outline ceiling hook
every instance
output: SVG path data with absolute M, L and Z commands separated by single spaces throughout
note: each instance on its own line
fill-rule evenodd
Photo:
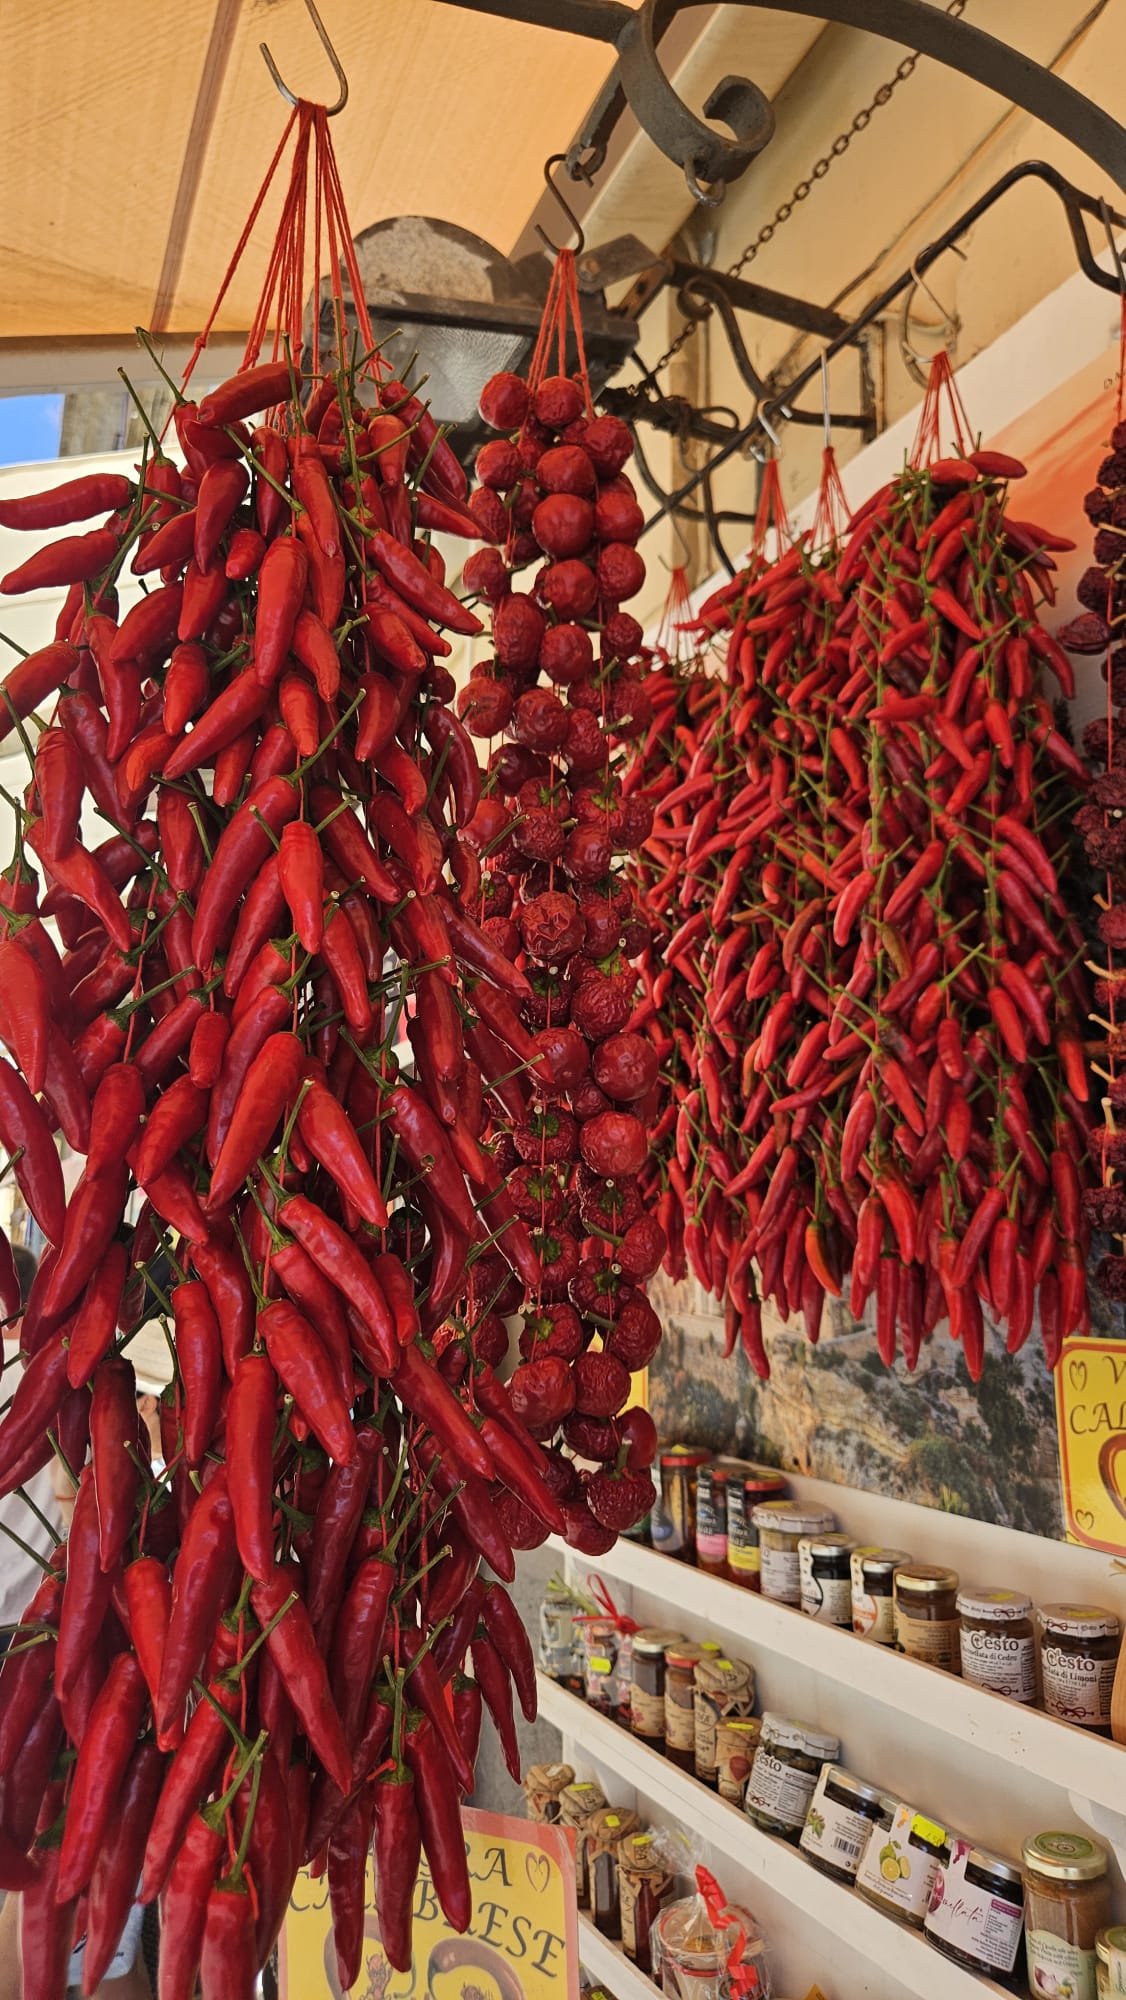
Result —
M 564 153 L 548 157 L 544 164 L 544 177 L 547 188 L 563 211 L 578 239 L 572 247 L 576 256 L 582 252 L 585 246 L 585 233 L 581 223 L 569 205 L 553 178 L 552 171 L 554 167 L 565 162 L 567 157 Z M 547 250 L 554 256 L 560 255 L 560 246 L 555 244 L 540 225 L 536 223 L 535 232 Z M 589 180 L 589 174 L 581 174 L 582 178 Z
M 1111 255 L 1115 268 L 1120 289 L 1126 294 L 1126 272 L 1114 233 L 1111 218 L 1112 213 L 1103 197 L 1099 198 L 1099 208 Z
M 336 103 L 324 107 L 326 116 L 330 118 L 339 114 L 346 106 L 349 95 L 349 85 L 346 75 L 313 0 L 304 0 L 305 7 L 334 71 L 340 87 Z M 280 94 L 292 105 L 296 106 L 299 101 L 282 79 L 267 44 L 263 41 L 259 46 L 272 79 Z

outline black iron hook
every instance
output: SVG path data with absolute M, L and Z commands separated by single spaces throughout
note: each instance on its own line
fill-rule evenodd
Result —
M 585 233 L 581 223 L 567 202 L 552 175 L 553 168 L 566 161 L 567 156 L 562 153 L 548 157 L 544 165 L 544 177 L 547 188 L 563 211 L 577 237 L 577 241 L 572 247 L 576 256 L 585 248 Z M 535 231 L 543 244 L 552 256 L 559 256 L 560 246 L 555 244 L 540 225 L 536 223 Z
M 349 84 L 345 73 L 313 0 L 303 0 L 307 11 L 334 71 L 340 87 L 336 103 L 325 107 L 326 116 L 330 118 L 339 114 L 346 106 L 349 95 Z M 263 41 L 259 46 L 273 81 L 280 94 L 292 105 L 296 106 L 299 100 L 283 81 L 267 44 Z

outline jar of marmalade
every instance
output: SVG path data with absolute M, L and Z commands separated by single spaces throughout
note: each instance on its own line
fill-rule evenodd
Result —
M 635 1811 L 625 1808 L 606 1808 L 593 1814 L 586 1827 L 586 1848 L 592 1912 L 596 1927 L 609 1939 L 618 1940 L 621 1935 L 621 1923 L 618 1860 L 619 1847 L 626 1838 L 642 1830 L 640 1817 Z
M 664 1743 L 666 1756 L 682 1770 L 693 1771 L 695 1764 L 695 1669 L 702 1656 L 702 1648 L 697 1644 L 679 1640 L 665 1650 L 665 1710 Z
M 586 1831 L 595 1814 L 606 1807 L 607 1801 L 601 1786 L 595 1779 L 577 1780 L 565 1788 L 560 1797 L 559 1825 L 575 1832 L 576 1884 L 578 1907 L 584 1909 L 589 1907 L 589 1879 L 586 1861 Z
M 894 1573 L 894 1591 L 897 1649 L 907 1656 L 957 1675 L 961 1672 L 960 1640 L 960 1620 L 957 1608 L 958 1576 L 954 1570 L 939 1566 L 910 1563 L 899 1566 Z
M 761 1555 L 759 1531 L 753 1520 L 754 1511 L 760 1502 L 786 1497 L 787 1482 L 783 1476 L 766 1468 L 755 1467 L 743 1478 L 729 1478 L 727 1484 L 727 1562 L 729 1579 L 743 1587 L 756 1591 L 761 1590 Z
M 696 1479 L 699 1468 L 710 1463 L 713 1455 L 708 1449 L 685 1445 L 674 1445 L 659 1454 L 660 1496 L 651 1513 L 651 1538 L 654 1549 L 694 1565 L 696 1561 L 697 1507 Z
M 1121 1640 L 1120 1620 L 1110 1611 L 1088 1605 L 1054 1604 L 1041 1607 L 1041 1658 L 1045 1712 L 1101 1735 L 1110 1736 L 1110 1704 Z
M 670 1647 L 685 1643 L 684 1634 L 661 1628 L 642 1628 L 633 1635 L 632 1663 L 633 1667 L 630 1719 L 631 1732 L 651 1748 L 663 1753 L 665 1746 L 666 1651 Z

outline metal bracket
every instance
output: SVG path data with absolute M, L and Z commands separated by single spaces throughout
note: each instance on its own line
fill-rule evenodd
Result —
M 616 0 L 442 0 L 448 4 L 605 42 L 617 51 L 617 67 L 566 159 L 572 178 L 601 164 L 610 132 L 625 102 L 660 150 L 682 167 L 694 199 L 709 204 L 722 200 L 726 184 L 738 178 L 770 139 L 774 118 L 763 92 L 747 78 L 725 77 L 705 104 L 706 115 L 723 120 L 736 136 L 729 138 L 703 122 L 684 104 L 662 70 L 656 52 L 660 33 L 681 7 L 705 4 L 705 0 L 646 0 L 635 10 Z M 1126 192 L 1126 130 L 1104 110 L 1040 64 L 977 27 L 941 12 L 927 0 L 731 0 L 731 4 L 802 14 L 873 33 L 932 58 L 990 88 L 1070 141 Z

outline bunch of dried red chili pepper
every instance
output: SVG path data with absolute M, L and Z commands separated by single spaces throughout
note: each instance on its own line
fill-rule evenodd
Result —
M 5 525 L 35 529 L 108 520 L 53 541 L 0 582 L 3 592 L 67 585 L 54 641 L 9 673 L 1 692 L 33 766 L 13 861 L 1 887 L 0 1136 L 47 1247 L 22 1320 L 26 1369 L 0 1425 L 0 1492 L 13 1492 L 57 1447 L 78 1482 L 74 1519 L 0 1669 L 0 1884 L 22 1890 L 25 1991 L 61 2000 L 73 1928 L 86 1931 L 85 1991 L 104 1976 L 133 1893 L 161 1898 L 163 2000 L 249 1996 L 280 1927 L 298 1866 L 328 1867 L 341 1985 L 353 1984 L 361 1962 L 366 1855 L 374 1842 L 384 1949 L 405 1970 L 420 1848 L 449 1923 L 463 1931 L 472 1915 L 458 1800 L 471 1786 L 483 1701 L 515 1765 L 512 1695 L 535 1714 L 532 1650 L 502 1583 L 514 1577 L 512 1507 L 558 1530 L 566 1518 L 514 1396 L 489 1370 L 461 1369 L 448 1321 L 478 1264 L 506 1258 L 524 1288 L 540 1284 L 540 1255 L 503 1201 L 502 1168 L 487 1149 L 482 1069 L 498 1089 L 494 1046 L 550 1084 L 554 1057 L 510 1025 L 535 988 L 476 918 L 481 784 L 475 751 L 453 708 L 447 633 L 475 633 L 481 622 L 446 586 L 432 530 L 481 538 L 461 467 L 423 402 L 380 363 L 365 316 L 323 113 L 302 104 L 280 246 L 244 370 L 173 414 L 183 462 L 146 452 L 137 477 L 84 478 L 4 507 Z M 359 363 L 299 355 L 305 191 L 312 149 L 330 244 L 342 245 L 359 321 Z M 154 1468 L 124 1347 L 154 1310 L 167 1324 L 176 1375 L 160 1406 L 164 1469 Z M 86 1166 L 66 1201 L 55 1131 Z M 121 616 L 116 585 L 127 564 L 145 593 Z M 100 847 L 80 836 L 88 800 L 109 828 Z M 1 1274 L 7 1314 L 20 1310 L 10 1256 Z M 345 348 L 339 271 L 332 272 L 338 356 Z M 256 363 L 254 341 L 276 326 L 273 359 Z
M 688 1073 L 679 1107 L 665 1110 L 663 1173 L 680 1213 L 687 1261 L 704 1284 L 727 1293 L 729 1345 L 741 1334 L 753 1364 L 765 1373 L 758 1298 L 770 1296 L 783 1316 L 800 1309 L 816 1339 L 825 1297 L 845 1288 L 855 1315 L 873 1298 L 880 1355 L 915 1363 L 923 1340 L 947 1317 L 975 1379 L 982 1368 L 986 1312 L 1017 1350 L 1038 1320 L 1050 1364 L 1067 1332 L 1086 1323 L 1086 1224 L 1080 1199 L 1089 1138 L 1080 1024 L 1086 1009 L 1081 936 L 1058 891 L 1073 795 L 1087 778 L 1039 687 L 1044 665 L 1071 691 L 1070 663 L 1037 618 L 1059 539 L 1013 517 L 1005 482 L 1022 476 L 1018 462 L 963 446 L 955 458 L 937 457 L 935 407 L 948 385 L 937 375 L 914 464 L 858 512 L 843 542 L 817 559 L 795 544 L 766 569 L 762 558 L 700 609 L 702 633 L 730 632 L 723 697 L 682 750 L 683 775 L 663 794 L 650 852 L 647 911 L 658 930 L 648 977 L 648 1028 L 660 1044 L 677 1039 Z M 670 992 L 696 1025 L 667 1016 Z

